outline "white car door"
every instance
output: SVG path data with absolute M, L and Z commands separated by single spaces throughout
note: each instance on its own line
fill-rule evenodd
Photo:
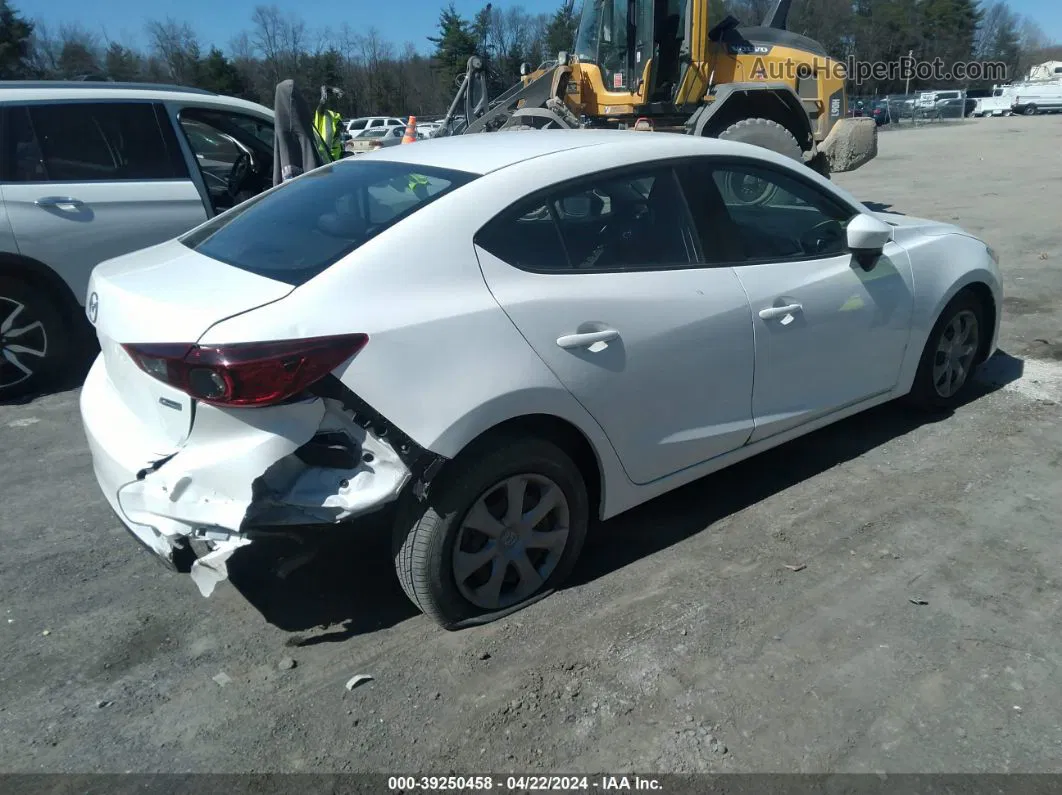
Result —
M 858 211 L 814 184 L 787 171 L 751 161 L 732 159 L 705 162 L 712 174 L 702 181 L 717 188 L 727 215 L 720 222 L 731 227 L 728 235 L 741 247 L 735 271 L 750 301 L 756 337 L 756 359 L 753 413 L 756 427 L 749 443 L 777 434 L 830 412 L 889 391 L 896 386 L 909 335 L 913 304 L 913 287 L 909 257 L 904 249 L 891 241 L 873 270 L 865 271 L 847 250 L 845 225 Z
M 670 166 L 644 166 L 582 179 L 512 207 L 493 220 L 476 237 L 477 251 L 485 278 L 495 298 L 549 368 L 604 429 L 632 482 L 646 483 L 743 446 L 752 431 L 751 401 L 754 358 L 752 317 L 741 286 L 732 269 L 706 267 L 699 259 L 698 246 L 679 184 Z
M 154 103 L 129 101 L 33 103 L 8 109 L 8 130 L 13 140 L 13 159 L 5 176 L 4 193 L 5 207 L 20 253 L 44 263 L 64 278 L 78 300 L 84 302 L 90 271 L 101 261 L 170 239 L 207 219 L 206 208 L 181 155 L 171 126 L 167 136 L 160 124 L 169 124 L 164 111 Z

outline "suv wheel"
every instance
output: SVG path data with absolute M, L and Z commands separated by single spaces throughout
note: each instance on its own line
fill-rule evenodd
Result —
M 40 290 L 20 280 L 9 277 L 0 277 L 0 399 L 7 399 L 38 391 L 60 372 L 67 358 L 68 345 L 65 325 L 59 312 L 50 298 Z

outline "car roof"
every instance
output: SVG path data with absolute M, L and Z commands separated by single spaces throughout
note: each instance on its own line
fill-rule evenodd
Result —
M 365 154 L 361 157 L 445 168 L 482 175 L 535 158 L 580 148 L 604 146 L 615 147 L 620 161 L 626 154 L 636 159 L 651 151 L 677 156 L 700 154 L 749 154 L 744 145 L 716 139 L 675 133 L 607 130 L 519 130 L 481 134 L 467 134 L 428 139 L 414 144 Z M 760 149 L 768 160 L 774 153 Z
M 0 101 L 7 102 L 46 100 L 85 100 L 134 99 L 162 101 L 180 101 L 212 104 L 235 109 L 253 110 L 273 115 L 272 109 L 253 102 L 193 87 L 161 84 L 100 81 L 1 81 L 0 86 Z

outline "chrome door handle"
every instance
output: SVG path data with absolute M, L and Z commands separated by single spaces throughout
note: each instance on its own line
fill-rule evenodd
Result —
M 78 208 L 83 206 L 83 202 L 75 198 L 58 196 L 51 196 L 37 199 L 34 203 L 36 206 L 45 208 L 52 207 L 65 207 Z
M 761 319 L 767 320 L 779 318 L 798 313 L 802 311 L 802 304 L 791 304 L 780 307 L 771 307 L 760 310 L 758 314 Z
M 589 347 L 600 342 L 609 342 L 619 337 L 619 332 L 612 329 L 607 329 L 601 331 L 571 334 L 562 336 L 557 339 L 557 345 L 562 348 L 569 349 L 583 347 Z

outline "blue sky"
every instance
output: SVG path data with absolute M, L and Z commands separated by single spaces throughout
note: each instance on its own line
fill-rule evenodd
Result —
M 45 22 L 50 28 L 65 23 L 78 23 L 90 30 L 124 42 L 134 41 L 141 46 L 145 43 L 144 25 L 147 20 L 170 18 L 190 23 L 205 45 L 215 44 L 224 47 L 236 33 L 250 28 L 250 17 L 259 0 L 157 0 L 153 5 L 142 0 L 96 0 L 95 4 L 81 0 L 12 0 L 12 4 L 26 16 Z M 425 37 L 434 34 L 442 2 L 427 0 L 342 0 L 326 2 L 295 3 L 290 0 L 274 0 L 281 10 L 297 13 L 312 30 L 345 22 L 354 29 L 376 27 L 384 38 L 400 45 L 410 41 L 421 50 L 430 47 Z M 1034 18 L 1055 41 L 1062 42 L 1062 3 L 1058 0 L 1009 0 L 1015 12 Z M 560 5 L 559 0 L 524 0 L 520 4 L 531 13 L 550 12 Z M 454 0 L 457 10 L 469 18 L 485 4 L 485 0 Z M 496 5 L 503 7 L 511 4 L 505 0 L 496 0 Z

